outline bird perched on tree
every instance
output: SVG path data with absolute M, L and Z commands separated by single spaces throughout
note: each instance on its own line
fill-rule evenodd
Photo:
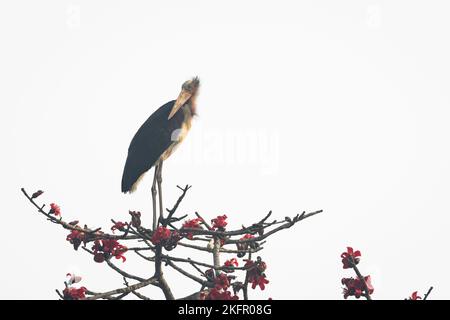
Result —
M 198 78 L 196 77 L 183 83 L 181 91 L 177 99 L 169 102 L 163 105 L 150 116 L 139 129 L 136 133 L 130 144 L 122 178 L 122 192 L 126 193 L 135 191 L 144 174 L 153 167 L 155 167 L 154 177 L 152 186 L 153 208 L 153 227 L 155 230 L 157 225 L 156 214 L 156 183 L 158 187 L 160 216 L 163 217 L 162 194 L 162 166 L 164 161 L 173 153 L 176 148 L 184 139 L 191 126 L 192 119 L 196 112 L 196 100 L 200 83 Z

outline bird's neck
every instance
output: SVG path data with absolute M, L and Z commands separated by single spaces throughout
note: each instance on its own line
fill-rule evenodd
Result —
M 196 115 L 196 105 L 195 101 L 190 100 L 185 106 L 185 110 L 186 110 L 188 114 L 187 115 L 191 117 L 194 117 L 192 116 Z

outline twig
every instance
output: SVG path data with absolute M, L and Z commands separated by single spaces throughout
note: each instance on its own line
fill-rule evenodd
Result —
M 213 249 L 206 247 L 199 246 L 195 245 L 187 244 L 188 243 L 179 242 L 178 245 L 181 246 L 194 249 L 196 250 L 208 252 L 212 253 L 213 251 Z M 224 253 L 235 254 L 241 253 L 245 253 L 248 251 L 246 250 L 234 250 L 226 249 L 222 247 L 221 249 L 220 247 L 220 252 Z M 254 249 L 249 249 L 252 250 L 252 254 L 253 253 L 257 252 L 263 249 L 263 247 L 261 247 Z
M 197 266 L 202 266 L 208 268 L 220 270 L 246 270 L 249 268 L 244 267 L 224 266 L 220 266 L 216 267 L 213 265 L 193 260 L 190 258 L 184 259 L 186 258 L 172 257 L 174 256 L 163 255 L 162 258 L 165 261 L 169 260 L 171 261 L 178 262 L 182 262 L 189 263 L 195 267 L 199 272 L 203 274 L 203 271 L 199 270 Z
M 143 300 L 151 300 L 151 299 L 144 295 L 140 293 L 135 290 L 133 290 L 132 293 L 137 297 Z M 126 278 L 127 277 L 123 277 L 124 283 L 128 288 L 129 286 L 129 284 Z
M 55 290 L 58 295 L 61 299 L 64 299 L 64 297 L 58 289 Z
M 38 212 L 46 216 L 48 220 L 56 224 L 60 225 L 64 228 L 70 230 L 74 230 L 82 232 L 88 236 L 85 242 L 93 241 L 99 239 L 117 239 L 115 240 L 125 239 L 129 240 L 134 239 L 139 239 L 139 237 L 134 235 L 125 237 L 122 235 L 114 235 L 106 233 L 99 233 L 100 228 L 93 230 L 86 228 L 82 228 L 76 225 L 72 225 L 64 221 L 53 216 L 49 213 L 44 211 L 43 208 L 46 206 L 39 206 L 27 193 L 24 188 L 20 188 L 22 192 L 25 196 L 38 210 Z
M 267 232 L 260 236 L 251 239 L 237 240 L 228 240 L 225 242 L 229 244 L 238 243 L 243 243 L 250 242 L 259 241 L 263 240 L 269 236 L 281 230 L 286 229 L 291 227 L 295 224 L 305 219 L 313 216 L 323 212 L 323 210 L 319 210 L 306 214 L 304 212 L 287 221 L 276 221 L 270 224 L 262 227 L 266 228 L 271 226 L 274 224 L 281 224 L 280 226 Z M 206 235 L 217 236 L 223 238 L 233 236 L 243 235 L 247 234 L 251 229 L 255 233 L 254 227 L 250 227 L 242 229 L 229 231 L 218 231 L 201 229 L 189 228 L 182 229 L 186 232 L 192 233 L 194 235 Z
M 212 285 L 206 281 L 203 280 L 191 274 L 179 267 L 175 265 L 172 261 L 168 260 L 167 259 L 166 264 L 167 264 L 175 270 L 189 278 L 197 282 L 203 286 L 207 287 L 211 287 Z
M 187 192 L 191 187 L 192 186 L 187 185 L 183 188 L 182 188 L 179 186 L 176 187 L 182 190 L 182 194 L 179 197 L 172 209 L 165 209 L 168 211 L 168 215 L 167 218 L 163 219 L 164 220 L 160 222 L 163 226 L 167 226 L 168 224 L 172 222 L 172 218 L 179 206 L 181 202 L 184 198 Z
M 427 299 L 429 295 L 433 289 L 433 287 L 432 285 L 424 296 L 423 300 L 427 300 Z
M 131 292 L 149 285 L 157 283 L 157 278 L 153 277 L 149 279 L 130 286 L 113 290 L 103 293 L 99 293 L 95 295 L 86 298 L 86 300 L 94 300 L 101 299 L 106 297 L 110 297 L 111 295 L 120 294 L 128 292 Z
M 356 265 L 355 264 L 351 259 L 350 262 L 350 263 L 358 278 L 363 285 L 364 291 L 364 295 L 367 300 L 372 300 L 368 287 L 366 281 L 364 277 L 360 272 Z
M 105 261 L 109 267 L 117 272 L 124 277 L 128 277 L 127 278 L 136 280 L 141 282 L 144 281 L 145 281 L 145 279 L 128 273 L 124 271 L 111 262 L 109 257 L 109 259 L 106 259 Z M 93 251 L 84 247 L 81 248 L 92 255 L 94 255 Z

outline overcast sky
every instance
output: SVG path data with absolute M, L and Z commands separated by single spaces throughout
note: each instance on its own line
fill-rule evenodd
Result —
M 202 82 L 197 118 L 185 142 L 164 165 L 165 204 L 170 207 L 179 195 L 176 185 L 193 184 L 179 212 L 192 215 L 196 210 L 208 219 L 227 213 L 231 229 L 255 222 L 272 209 L 274 217 L 283 218 L 300 212 L 321 209 L 325 212 L 269 239 L 262 256 L 268 265 L 267 275 L 270 282 L 265 291 L 251 291 L 250 298 L 297 299 L 342 299 L 340 279 L 353 273 L 341 268 L 340 254 L 348 245 L 363 251 L 359 270 L 372 276 L 375 299 L 404 299 L 417 290 L 423 294 L 432 284 L 435 288 L 430 298 L 450 298 L 449 222 L 450 161 L 450 86 L 449 1 L 195 1 L 53 1 L 2 1 L 0 5 L 0 107 L 2 221 L 1 298 L 56 299 L 54 288 L 62 289 L 66 272 L 74 271 L 84 277 L 82 284 L 95 292 L 122 287 L 122 279 L 104 265 L 97 264 L 82 250 L 75 252 L 65 239 L 67 232 L 40 217 L 21 194 L 20 188 L 46 191 L 39 201 L 60 204 L 64 218 L 109 229 L 110 219 L 127 220 L 129 209 L 142 211 L 145 225 L 151 225 L 150 173 L 134 195 L 122 195 L 119 187 L 129 142 L 137 129 L 158 107 L 177 96 L 182 82 L 197 74 Z M 193 292 L 198 285 L 168 270 L 167 277 L 177 298 Z M 152 268 L 129 254 L 124 267 L 143 276 L 151 276 Z M 163 295 L 152 289 L 146 293 L 157 298 Z

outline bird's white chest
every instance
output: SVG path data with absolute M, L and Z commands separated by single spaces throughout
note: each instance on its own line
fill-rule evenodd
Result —
M 181 127 L 181 128 L 174 130 L 171 135 L 171 140 L 172 142 L 170 146 L 164 152 L 161 156 L 160 159 L 161 161 L 165 161 L 176 149 L 181 142 L 185 139 L 191 127 L 192 123 L 192 118 L 191 116 L 187 116 Z

